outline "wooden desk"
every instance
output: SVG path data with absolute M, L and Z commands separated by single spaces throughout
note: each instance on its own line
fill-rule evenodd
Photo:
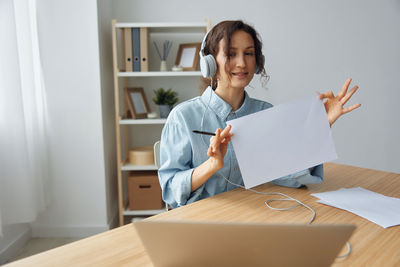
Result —
M 315 198 L 309 195 L 313 193 L 334 190 L 344 187 L 350 188 L 359 186 L 392 197 L 400 197 L 400 174 L 390 173 L 330 163 L 325 165 L 325 180 L 322 184 L 311 185 L 307 188 L 299 189 L 282 188 L 269 183 L 255 188 L 259 191 L 268 192 L 278 191 L 289 195 L 311 206 L 317 214 L 314 224 L 324 223 L 343 224 L 354 224 L 358 226 L 350 241 L 352 252 L 346 259 L 336 260 L 334 266 L 400 266 L 400 226 L 385 229 L 351 213 L 317 203 Z M 133 266 L 151 266 L 151 262 L 143 248 L 132 225 L 126 225 L 116 229 L 29 257 L 13 263 L 7 266 Z M 151 217 L 150 220 L 163 220 L 167 219 L 180 220 L 240 222 L 295 223 L 307 223 L 312 213 L 301 206 L 293 210 L 281 212 L 268 209 L 263 202 L 269 197 L 241 189 L 237 189 L 162 214 Z M 282 206 L 284 203 L 275 203 Z

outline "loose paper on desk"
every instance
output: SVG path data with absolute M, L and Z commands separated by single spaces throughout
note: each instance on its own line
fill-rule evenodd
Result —
M 373 222 L 385 228 L 400 224 L 400 198 L 388 197 L 384 195 L 358 187 L 359 188 L 344 188 L 334 191 L 311 194 L 320 199 L 318 202 L 348 211 Z
M 335 160 L 337 156 L 327 115 L 322 101 L 315 94 L 289 103 L 283 104 L 261 111 L 229 121 L 228 123 L 232 125 L 232 142 L 241 172 L 245 187 L 250 188 L 273 180 L 320 164 L 327 161 Z

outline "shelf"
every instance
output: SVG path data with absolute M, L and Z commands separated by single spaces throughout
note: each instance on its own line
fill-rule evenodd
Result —
M 126 163 L 122 165 L 121 170 L 124 171 L 140 171 L 155 170 L 155 171 L 159 169 L 154 165 L 135 165 L 128 163 Z
M 120 120 L 120 124 L 123 125 L 150 125 L 165 124 L 167 119 L 162 119 L 158 118 L 160 119 L 124 119 Z
M 150 216 L 160 214 L 167 211 L 166 210 L 164 207 L 164 209 L 156 210 L 132 210 L 126 209 L 123 211 L 123 215 L 126 216 Z
M 168 22 L 168 23 L 157 22 L 155 23 L 148 23 L 144 22 L 140 23 L 120 23 L 122 22 L 114 24 L 116 28 L 151 28 L 151 30 L 167 29 L 170 31 L 174 29 L 186 29 L 192 32 L 195 28 L 196 29 L 204 31 L 207 27 L 208 26 L 206 22 L 201 22 L 183 23 L 179 22 L 173 23 Z
M 199 71 L 175 71 L 177 72 L 169 71 L 165 72 L 157 71 L 150 71 L 148 72 L 118 72 L 118 77 L 173 77 L 192 76 L 201 76 L 201 72 Z

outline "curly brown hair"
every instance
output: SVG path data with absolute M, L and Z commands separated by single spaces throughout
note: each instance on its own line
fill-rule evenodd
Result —
M 219 23 L 212 28 L 208 34 L 204 48 L 204 55 L 208 55 L 211 54 L 215 59 L 218 53 L 219 43 L 221 40 L 225 40 L 224 52 L 227 56 L 227 60 L 225 64 L 225 69 L 227 69 L 227 65 L 230 59 L 229 54 L 229 48 L 231 44 L 231 37 L 235 32 L 240 30 L 250 34 L 253 39 L 254 43 L 256 61 L 256 65 L 260 71 L 261 77 L 268 81 L 269 78 L 264 67 L 264 58 L 262 54 L 262 43 L 258 33 L 253 27 L 245 23 L 241 20 L 227 20 Z M 218 83 L 217 78 L 215 73 L 212 79 L 212 89 L 216 90 Z M 202 90 L 205 90 L 210 84 L 210 79 L 203 78 Z

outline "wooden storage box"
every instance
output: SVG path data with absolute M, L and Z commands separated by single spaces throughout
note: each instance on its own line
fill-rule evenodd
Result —
M 154 155 L 153 146 L 143 146 L 139 147 L 136 147 L 129 150 L 129 163 L 135 165 L 154 165 Z
M 128 186 L 129 208 L 131 210 L 142 210 L 163 209 L 163 203 L 161 194 L 161 188 L 159 184 L 158 176 L 156 171 L 138 171 L 136 172 L 131 172 L 127 180 Z

